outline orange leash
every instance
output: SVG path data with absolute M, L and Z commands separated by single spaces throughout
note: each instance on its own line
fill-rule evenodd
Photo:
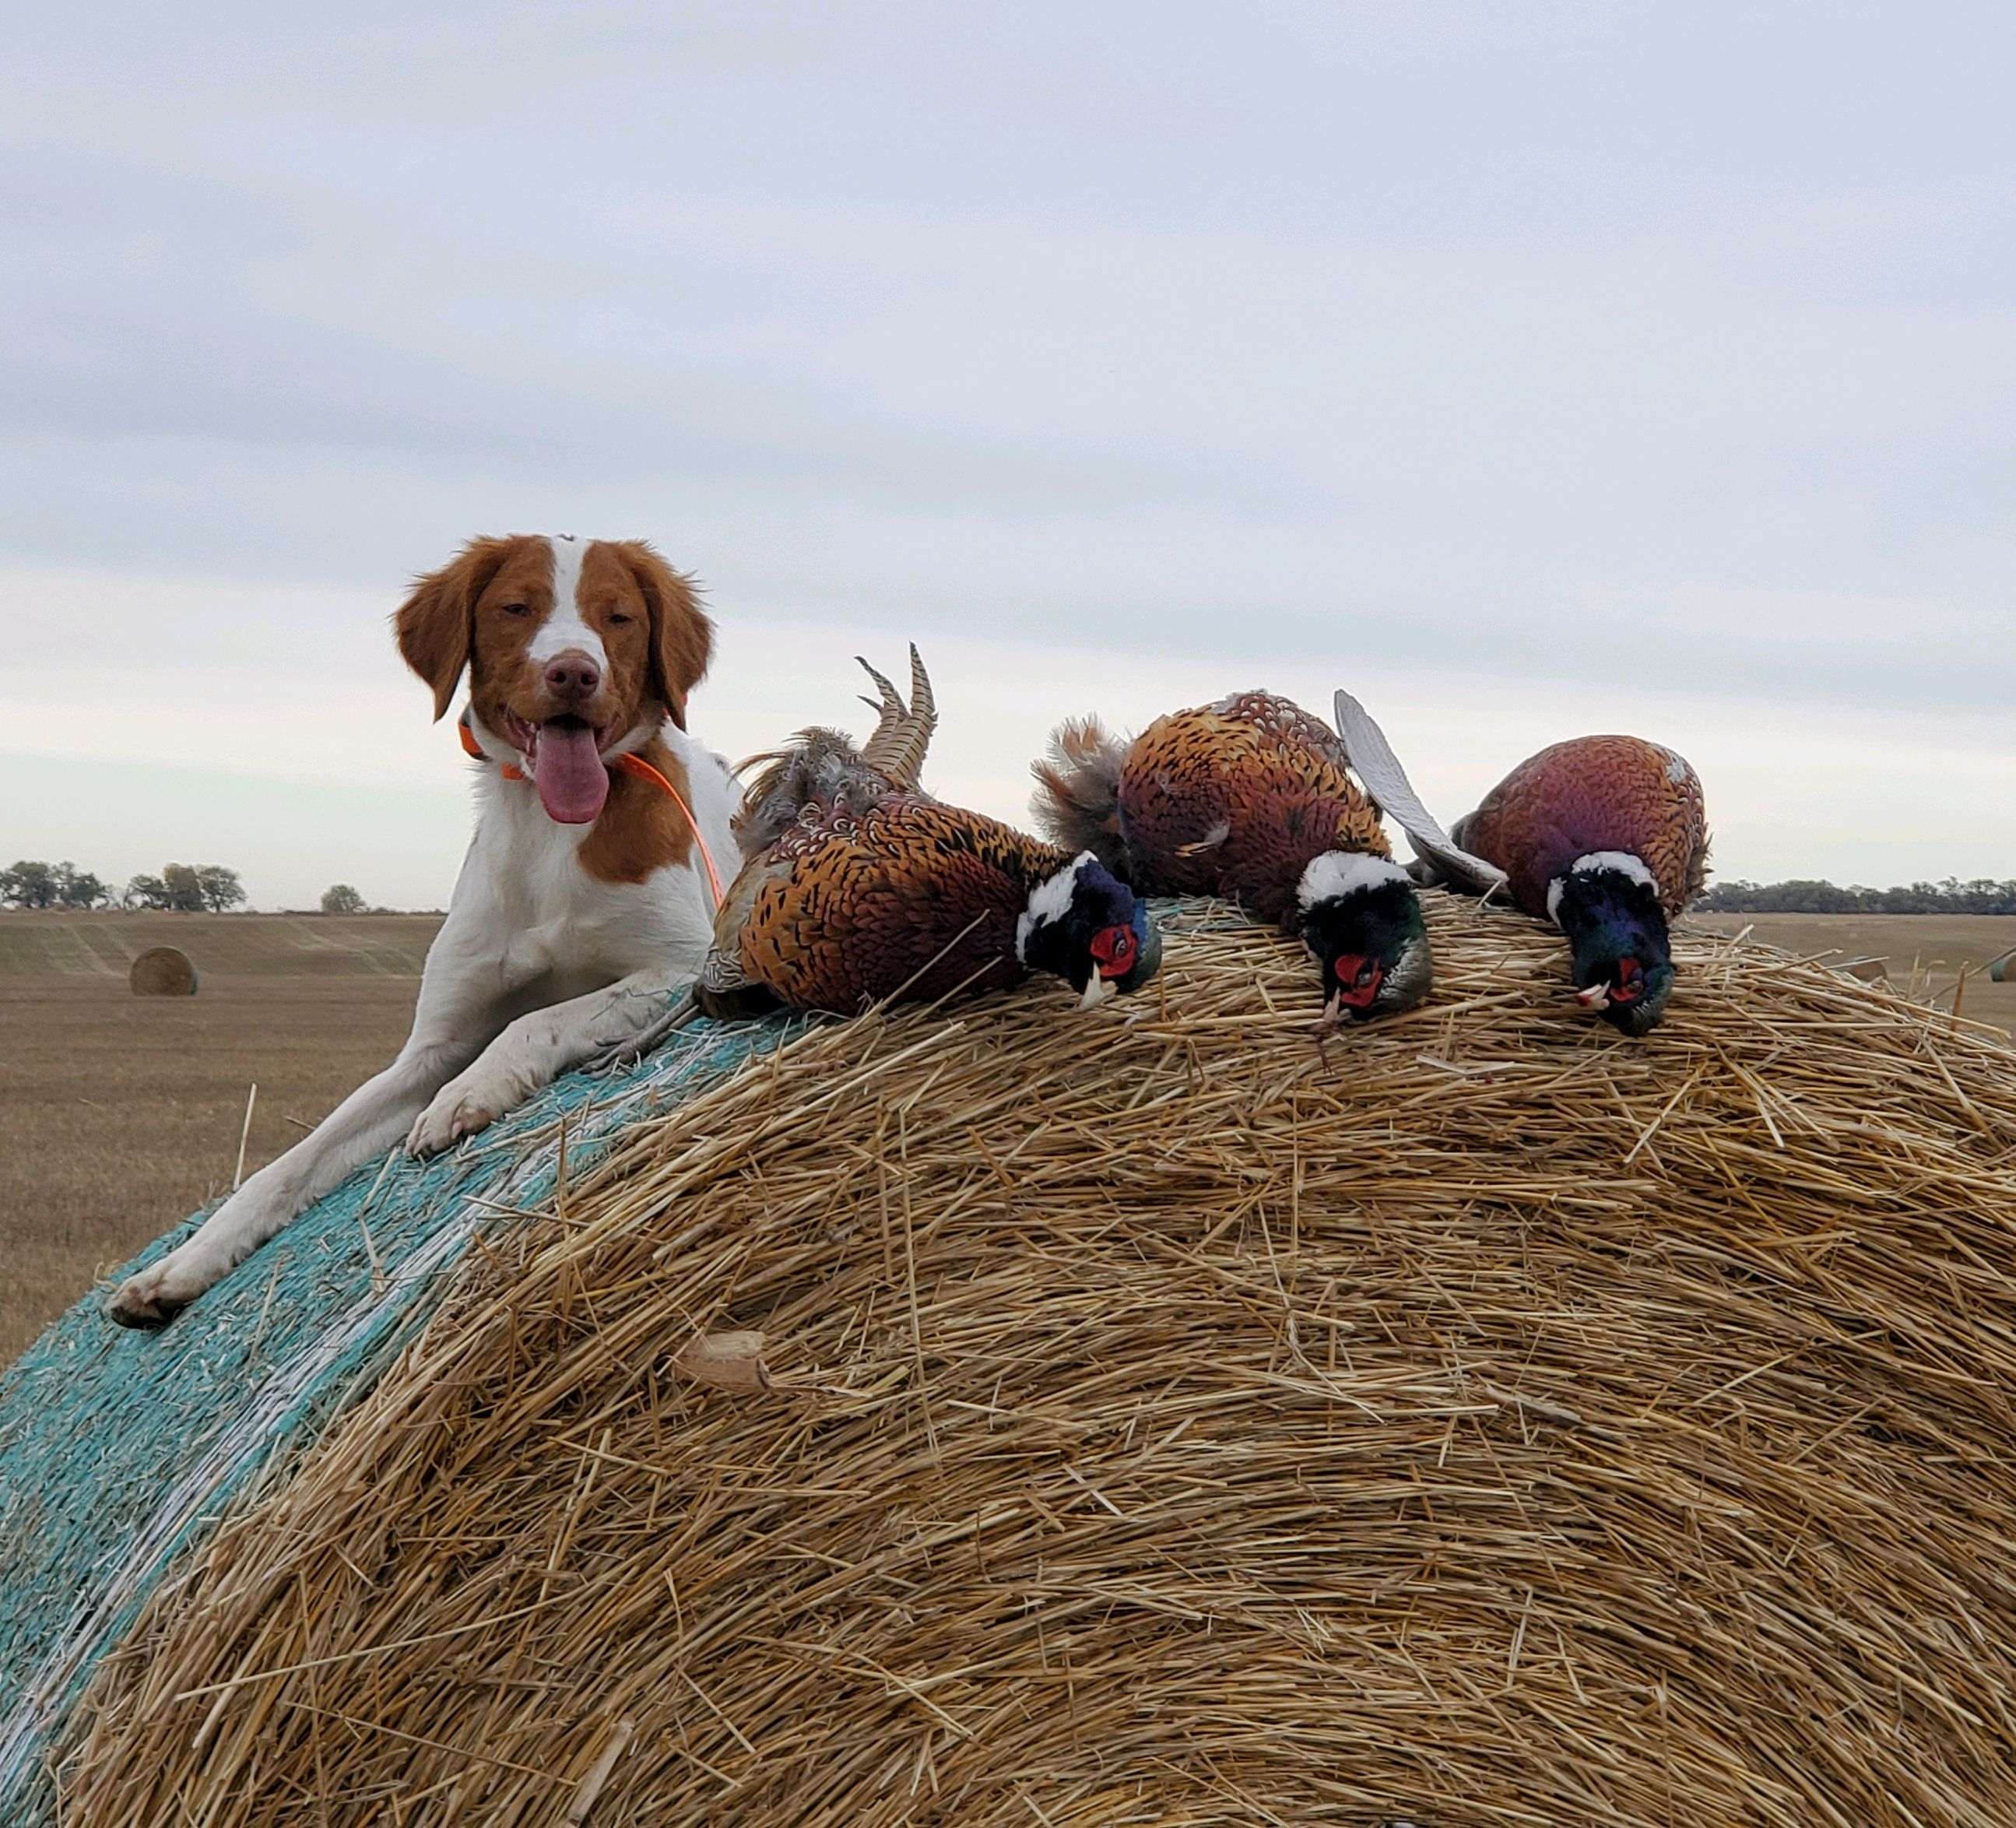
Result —
M 668 777 L 637 755 L 626 753 L 616 758 L 614 766 L 634 776 L 655 784 L 671 799 L 689 824 L 701 857 L 715 907 L 718 910 L 723 898 L 722 885 L 708 847 L 689 806 Z
M 686 820 L 700 855 L 714 903 L 718 910 L 723 899 L 722 885 L 710 850 L 697 820 L 683 795 L 665 774 L 638 755 L 626 753 L 617 757 L 608 765 L 653 784 L 670 797 Z M 489 760 L 466 721 L 458 721 L 457 729 L 464 753 L 477 759 Z M 522 770 L 506 763 L 502 766 L 502 777 L 513 781 L 526 778 Z

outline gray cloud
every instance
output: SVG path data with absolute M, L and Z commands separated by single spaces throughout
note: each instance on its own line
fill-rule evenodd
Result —
M 261 8 L 68 9 L 39 23 L 1 78 L 0 550 L 20 560 L 164 575 L 360 584 L 386 593 L 474 530 L 546 526 L 649 533 L 707 576 L 733 613 L 987 629 L 1035 644 L 1361 661 L 1733 697 L 1982 707 L 2007 694 L 1993 640 L 2016 581 L 2016 311 L 2007 199 L 2016 150 L 1998 88 L 2007 22 L 1932 7 L 1899 47 L 1881 23 L 1809 9 L 1695 10 L 1685 21 L 1568 4 L 1526 9 L 1286 6 L 1234 19 L 1218 9 L 682 8 L 341 9 L 296 20 Z

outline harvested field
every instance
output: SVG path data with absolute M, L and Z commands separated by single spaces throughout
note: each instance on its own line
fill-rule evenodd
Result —
M 1420 1828 L 2002 1827 L 2016 1786 L 2016 1057 L 1999 1040 L 1822 969 L 1697 936 L 1682 941 L 1686 987 L 1651 1041 L 1630 1044 L 1568 1006 L 1555 942 L 1528 922 L 1430 897 L 1442 982 L 1431 1007 L 1315 1049 L 1307 962 L 1248 927 L 1174 939 L 1157 990 L 1081 1022 L 1042 993 L 823 1028 L 628 1137 L 599 1170 L 491 1237 L 425 1332 L 283 1485 L 221 1530 L 102 1671 L 63 1768 L 71 1821 L 152 1828 L 181 1805 L 212 1828 L 306 1823 L 996 1824 L 1418 1823 Z
M 0 980 L 46 983 L 100 976 L 125 981 L 132 959 L 150 947 L 168 944 L 188 953 L 207 983 L 213 972 L 232 977 L 304 978 L 379 976 L 416 978 L 441 918 L 433 914 L 337 916 L 239 914 L 93 913 L 0 913 Z
M 248 1172 L 283 1149 L 397 1051 L 409 1022 L 420 960 L 438 923 L 433 917 L 314 917 L 0 914 L 0 1097 L 7 1146 L 0 1149 L 0 1235 L 7 1243 L 9 1275 L 0 1301 L 0 1364 L 10 1358 L 94 1281 L 231 1183 L 249 1084 L 261 1086 L 247 1158 Z M 202 976 L 196 997 L 135 998 L 126 980 L 131 957 L 163 943 L 189 953 Z
M 1733 935 L 1748 927 L 1756 939 L 1805 957 L 1833 953 L 1841 957 L 1881 957 L 1888 961 L 1890 983 L 1949 1010 L 1963 969 L 1968 974 L 1961 995 L 1963 1015 L 2016 1031 L 2016 982 L 1992 984 L 1985 973 L 1989 963 L 2016 946 L 2016 918 L 1989 916 L 1767 915 L 1690 915 L 1690 922 L 1707 930 Z

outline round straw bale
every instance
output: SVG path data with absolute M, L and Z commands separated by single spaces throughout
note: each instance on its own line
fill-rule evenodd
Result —
M 1082 1017 L 1046 990 L 822 1027 L 687 1106 L 643 1125 L 554 1211 L 493 1235 L 422 1336 L 290 1478 L 220 1530 L 100 1677 L 62 1765 L 72 1819 L 108 1828 L 200 1817 L 205 1823 L 599 1821 L 729 1828 L 1295 1823 L 1485 1828 L 2007 1823 L 2016 1767 L 2016 1058 L 1989 1032 L 1765 948 L 1689 936 L 1667 1026 L 1636 1044 L 1574 1009 L 1559 936 L 1516 915 L 1428 896 L 1440 988 L 1419 1012 L 1316 1044 L 1312 968 L 1276 936 L 1189 913 L 1144 996 Z
M 186 954 L 174 946 L 161 946 L 148 949 L 135 957 L 129 972 L 130 990 L 137 996 L 193 996 L 197 993 L 199 979 L 196 967 Z

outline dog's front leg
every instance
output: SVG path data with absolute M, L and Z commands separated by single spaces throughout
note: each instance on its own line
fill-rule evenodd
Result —
M 646 1035 L 690 984 L 691 974 L 655 968 L 633 974 L 608 986 L 532 1012 L 512 1022 L 467 1069 L 445 1085 L 412 1127 L 407 1146 L 416 1154 L 434 1153 L 483 1129 L 573 1066 Z
M 109 1317 L 124 1325 L 148 1329 L 160 1328 L 286 1225 L 305 1206 L 333 1188 L 359 1166 L 396 1144 L 446 1074 L 454 1070 L 463 1055 L 430 1050 L 403 1053 L 394 1064 L 361 1087 L 296 1146 L 254 1174 L 183 1245 L 121 1284 L 108 1305 Z
M 124 1325 L 151 1330 L 160 1327 L 355 1170 L 398 1143 L 441 1086 L 473 1059 L 502 1027 L 495 965 L 482 921 L 463 912 L 461 896 L 427 957 L 412 1033 L 394 1063 L 358 1088 L 306 1138 L 248 1179 L 184 1244 L 121 1284 L 108 1303 L 109 1317 Z

